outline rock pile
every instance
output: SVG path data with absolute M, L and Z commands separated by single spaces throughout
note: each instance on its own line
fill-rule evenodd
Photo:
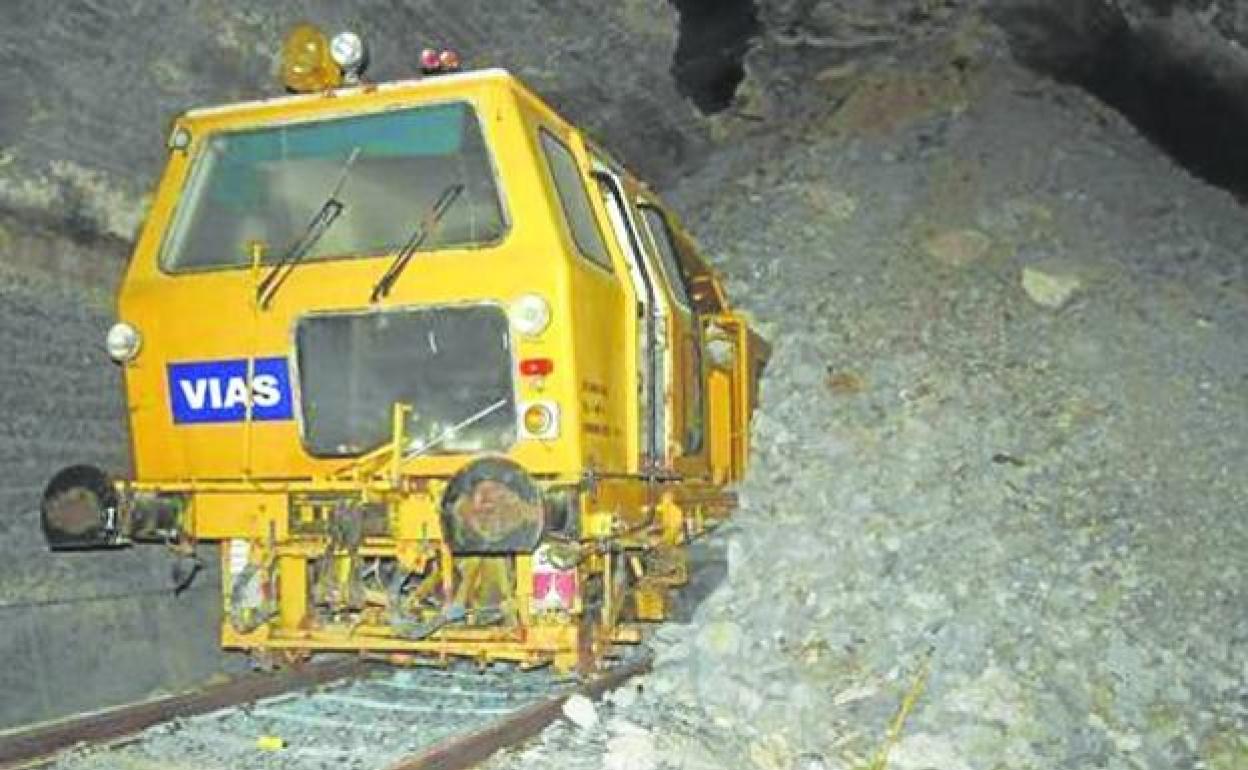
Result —
M 827 121 L 804 124 L 785 136 L 745 132 L 671 195 L 730 280 L 730 293 L 768 328 L 776 349 L 754 427 L 754 465 L 741 512 L 726 535 L 729 577 L 687 626 L 667 626 L 654 639 L 659 665 L 637 693 L 603 709 L 603 725 L 589 737 L 561 727 L 509 763 L 514 766 L 689 768 L 971 770 L 1071 767 L 1231 770 L 1248 766 L 1248 597 L 1245 580 L 1248 431 L 1248 221 L 1235 201 L 1194 181 L 1088 98 L 997 61 L 959 83 L 959 104 L 913 112 L 881 132 L 827 132 Z

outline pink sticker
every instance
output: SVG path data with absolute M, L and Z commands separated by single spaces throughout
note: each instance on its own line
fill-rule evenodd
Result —
M 533 576 L 533 592 L 536 602 L 543 607 L 561 607 L 565 609 L 571 609 L 576 595 L 576 570 L 553 570 L 549 571 L 535 572 Z

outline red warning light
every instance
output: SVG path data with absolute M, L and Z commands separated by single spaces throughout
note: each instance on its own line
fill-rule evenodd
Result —
M 441 62 L 439 54 L 436 50 L 429 48 L 421 50 L 420 59 L 420 64 L 422 71 L 426 74 L 432 74 L 438 72 L 441 66 Z
M 553 360 L 546 358 L 535 358 L 520 360 L 519 369 L 521 374 L 527 376 L 545 376 L 550 374 L 553 370 Z

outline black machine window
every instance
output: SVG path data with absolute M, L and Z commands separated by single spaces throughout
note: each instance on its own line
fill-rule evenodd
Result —
M 663 271 L 678 303 L 687 310 L 691 305 L 684 272 L 680 267 L 673 242 L 663 214 L 651 205 L 642 205 L 640 209 L 646 221 L 646 225 L 663 265 Z
M 475 110 L 467 104 L 456 102 L 221 133 L 207 137 L 196 157 L 162 251 L 161 266 L 175 272 L 248 266 L 250 242 L 260 242 L 266 245 L 265 262 L 276 262 L 295 243 L 331 197 L 341 203 L 341 210 L 304 257 L 308 260 L 386 255 L 399 251 L 420 219 L 450 190 L 455 199 L 421 247 L 427 249 L 480 246 L 501 240 L 507 227 L 490 157 Z
M 512 372 L 514 368 L 506 314 L 492 304 L 391 309 L 358 313 L 334 313 L 306 315 L 295 325 L 304 442 L 311 454 L 320 457 L 354 457 L 376 448 L 392 437 L 393 406 L 397 401 L 412 407 L 404 428 L 408 452 L 436 454 L 505 451 L 517 438 Z
M 547 159 L 564 214 L 575 243 L 584 257 L 607 269 L 611 270 L 611 262 L 592 209 L 582 173 L 571 151 L 551 133 L 542 129 L 540 133 L 542 147 Z

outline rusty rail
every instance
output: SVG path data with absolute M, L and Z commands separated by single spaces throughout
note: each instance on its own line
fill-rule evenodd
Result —
M 0 770 L 31 766 L 52 760 L 57 754 L 76 746 L 102 743 L 130 736 L 158 723 L 217 710 L 368 673 L 377 664 L 354 658 L 302 667 L 277 674 L 255 674 L 195 691 L 62 720 L 0 735 Z M 576 692 L 594 699 L 650 668 L 651 660 L 645 657 L 619 666 L 570 690 L 529 705 L 473 732 L 452 736 L 398 762 L 387 770 L 461 770 L 475 766 L 499 750 L 530 738 L 560 717 L 564 702 Z
M 17 731 L 0 734 L 0 770 L 28 765 L 35 760 L 53 755 L 77 745 L 97 743 L 128 736 L 156 724 L 178 718 L 191 716 L 363 674 L 372 668 L 372 663 L 356 658 L 309 665 L 277 673 L 256 673 L 191 692 L 163 697 L 149 701 L 70 718 Z
M 465 770 L 478 764 L 500 750 L 536 735 L 560 716 L 563 704 L 574 693 L 566 692 L 559 695 L 524 708 L 478 731 L 449 738 L 392 766 L 387 770 Z M 574 691 L 595 699 L 633 677 L 649 671 L 652 662 L 649 656 L 620 666 L 582 685 Z

